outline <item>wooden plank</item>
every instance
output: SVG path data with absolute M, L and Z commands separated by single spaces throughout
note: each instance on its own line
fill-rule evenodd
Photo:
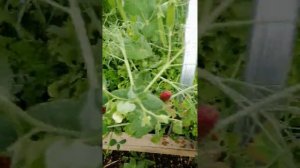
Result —
M 131 137 L 128 135 L 124 133 L 120 135 L 117 135 L 113 133 L 112 133 L 108 135 L 103 139 L 103 149 L 116 150 L 117 150 L 116 145 L 111 147 L 109 144 L 110 139 L 116 139 L 118 142 L 124 139 L 126 139 L 126 143 L 120 146 L 120 151 L 133 151 L 140 152 L 155 153 L 173 155 L 183 156 L 190 157 L 195 157 L 197 153 L 196 146 L 197 142 L 189 141 L 183 138 L 179 138 L 177 142 L 168 137 L 163 137 L 159 143 L 155 144 L 151 142 L 151 138 L 154 136 L 151 134 L 146 135 L 139 139 L 137 138 Z

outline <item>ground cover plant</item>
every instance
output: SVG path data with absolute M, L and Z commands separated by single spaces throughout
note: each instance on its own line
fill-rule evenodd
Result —
M 209 167 L 213 167 L 215 162 L 220 162 L 224 163 L 222 167 L 270 167 L 274 168 L 295 167 L 299 167 L 300 163 L 299 147 L 299 102 L 298 98 L 299 92 L 299 66 L 297 66 L 299 58 L 299 40 L 295 41 L 294 57 L 286 87 L 279 91 L 271 90 L 265 87 L 255 85 L 244 82 L 244 75 L 247 58 L 247 44 L 250 37 L 251 24 L 255 23 L 251 19 L 253 10 L 253 6 L 254 1 L 249 0 L 235 1 L 231 0 L 219 1 L 201 1 L 200 7 L 199 56 L 198 66 L 199 82 L 199 104 L 205 105 L 210 104 L 218 110 L 220 115 L 218 123 L 213 131 L 217 137 L 217 141 L 203 140 L 200 149 L 208 152 L 212 150 L 217 150 L 221 151 L 221 157 L 212 159 L 204 156 L 199 158 L 198 166 Z M 254 121 L 253 125 L 259 127 L 260 131 L 253 134 L 249 144 L 245 145 L 241 145 L 241 138 L 244 133 L 250 134 L 250 131 L 244 132 L 240 132 L 235 128 L 239 127 L 238 122 L 247 116 L 251 117 Z M 251 98 L 245 91 L 250 89 L 263 96 L 254 102 Z M 283 99 L 285 103 L 281 104 L 273 103 Z
M 185 88 L 180 85 L 180 78 L 184 47 L 184 27 L 186 16 L 187 1 L 175 0 L 168 1 L 164 0 L 152 0 L 142 1 L 126 0 L 122 1 L 118 0 L 109 0 L 104 2 L 103 15 L 103 55 L 102 59 L 103 63 L 103 99 L 104 103 L 103 108 L 104 115 L 103 120 L 104 127 L 103 132 L 104 137 L 113 132 L 118 134 L 124 132 L 132 137 L 141 138 L 147 134 L 153 134 L 152 142 L 157 143 L 162 137 L 166 135 L 175 139 L 180 135 L 192 140 L 196 140 L 197 134 L 197 112 L 196 108 L 197 100 L 197 86 L 196 81 L 193 86 Z M 112 139 L 114 145 L 123 145 Z M 109 157 L 109 151 L 106 156 Z
M 0 167 L 5 168 L 9 166 L 13 168 L 40 168 L 44 167 L 55 168 L 68 166 L 81 168 L 88 167 L 101 167 L 100 141 L 101 121 L 99 114 L 101 110 L 100 105 L 101 98 L 100 93 L 100 53 L 101 49 L 100 40 L 100 1 L 88 0 L 72 1 L 62 0 L 55 1 L 49 0 L 2 0 L 0 4 L 0 105 Z

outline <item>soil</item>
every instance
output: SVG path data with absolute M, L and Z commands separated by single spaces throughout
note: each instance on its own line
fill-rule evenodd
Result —
M 155 162 L 154 166 L 149 167 L 152 168 L 197 168 L 197 166 L 194 158 L 187 157 L 183 157 L 171 155 L 158 154 L 146 153 L 144 156 L 145 159 Z M 122 168 L 123 165 L 125 161 L 123 158 L 126 157 L 130 157 L 132 156 L 130 152 L 120 151 L 111 151 L 113 152 L 109 154 L 109 156 L 104 157 L 104 168 Z M 141 153 L 136 152 L 138 156 L 141 156 Z

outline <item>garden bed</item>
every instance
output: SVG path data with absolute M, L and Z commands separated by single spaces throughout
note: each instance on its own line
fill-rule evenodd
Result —
M 195 159 L 190 157 L 183 157 L 171 155 L 158 154 L 148 153 L 144 155 L 144 160 L 146 159 L 151 161 L 155 163 L 156 164 L 151 166 L 153 167 L 158 168 L 196 168 L 197 166 L 195 162 Z M 131 154 L 130 152 L 118 151 L 113 151 L 109 157 L 105 158 L 103 164 L 104 164 L 104 168 L 111 168 L 122 167 L 126 162 L 126 161 Z M 137 155 L 142 155 L 142 153 L 137 153 Z

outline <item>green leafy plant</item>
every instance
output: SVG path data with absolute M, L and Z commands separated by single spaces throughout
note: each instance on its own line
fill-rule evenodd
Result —
M 289 77 L 287 88 L 280 91 L 271 90 L 265 87 L 244 82 L 244 75 L 246 60 L 247 49 L 246 44 L 248 40 L 252 24 L 255 23 L 252 19 L 251 13 L 254 1 L 247 0 L 239 1 L 225 0 L 227 1 L 212 1 L 206 0 L 201 2 L 200 8 L 201 14 L 200 13 L 199 50 L 199 65 L 198 74 L 200 78 L 199 83 L 199 90 L 201 90 L 201 94 L 199 94 L 200 104 L 212 104 L 218 108 L 220 112 L 220 119 L 213 132 L 217 131 L 219 135 L 219 139 L 217 144 L 210 142 L 204 146 L 200 144 L 199 151 L 212 143 L 213 149 L 218 149 L 227 155 L 221 160 L 231 167 L 299 167 L 299 163 L 295 157 L 297 154 L 294 152 L 298 145 L 297 141 L 298 136 L 293 130 L 298 128 L 300 124 L 290 125 L 290 121 L 299 118 L 298 108 L 299 104 L 298 97 L 299 82 L 298 77 L 295 73 L 297 68 L 298 53 L 296 49 L 294 59 Z M 243 119 L 243 117 L 250 117 L 254 120 L 252 124 L 258 127 L 261 132 L 252 134 L 253 135 L 249 145 L 245 146 L 241 145 L 243 134 L 251 134 L 248 132 L 237 132 L 235 129 L 237 122 Z M 254 100 L 247 94 L 247 90 L 252 90 L 255 94 L 262 95 L 258 99 Z M 275 102 L 286 99 L 285 103 L 279 105 Z M 203 159 L 199 157 L 199 166 Z M 207 163 L 213 165 L 213 161 Z
M 143 154 L 138 154 L 135 152 L 131 152 L 130 155 L 132 156 L 128 157 L 123 157 L 123 158 L 125 161 L 124 165 L 123 163 L 123 168 L 147 168 L 152 166 L 156 164 L 153 161 L 146 159 L 144 154 L 142 153 Z M 128 161 L 130 162 L 125 162 Z
M 172 133 L 174 136 L 183 135 L 193 139 L 197 136 L 196 117 L 196 84 L 191 87 L 184 89 L 179 82 L 184 47 L 183 44 L 184 27 L 186 12 L 186 2 L 178 0 L 170 1 L 161 0 L 139 1 L 128 0 L 122 1 L 114 0 L 105 2 L 103 18 L 103 64 L 104 81 L 103 85 L 105 113 L 103 119 L 104 125 L 103 134 L 105 135 L 112 131 L 117 133 L 124 132 L 136 138 L 140 138 L 149 133 L 155 133 L 153 142 L 157 142 L 163 135 Z M 164 90 L 168 90 L 175 94 L 168 96 L 169 101 L 162 101 L 159 94 Z M 184 101 L 178 100 L 181 96 L 185 97 Z
M 92 167 L 101 167 L 101 155 L 99 151 L 99 136 L 101 128 L 99 112 L 101 105 L 99 79 L 101 75 L 99 70 L 100 64 L 100 3 L 93 1 L 76 1 L 28 0 L 24 1 L 14 0 L 0 1 L 0 43 L 1 47 L 0 62 L 0 114 L 1 118 L 0 135 L 0 146 L 1 154 L 8 156 L 11 161 L 11 167 L 22 167 L 26 168 L 41 167 L 75 167 L 79 168 Z
M 110 146 L 112 146 L 116 145 L 118 150 L 119 150 L 121 145 L 126 143 L 126 139 L 120 140 L 122 141 L 117 142 L 117 140 L 113 139 L 111 139 L 109 143 Z

